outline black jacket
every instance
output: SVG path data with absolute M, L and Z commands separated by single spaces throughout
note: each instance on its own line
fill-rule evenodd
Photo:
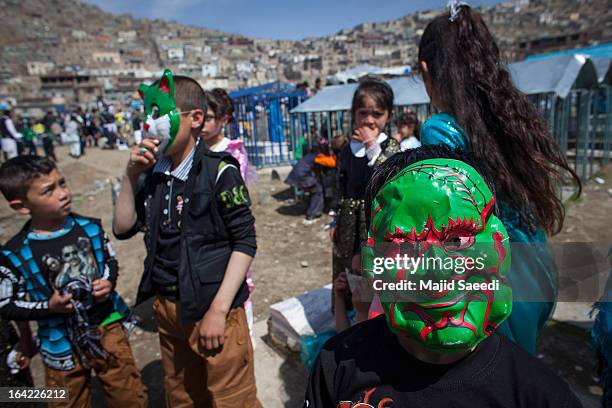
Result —
M 3 138 L 13 138 L 13 136 L 9 131 L 7 126 L 7 122 L 10 118 L 7 116 L 2 115 L 1 117 L 0 115 L 0 136 Z
M 314 160 L 316 156 L 316 153 L 310 153 L 300 159 L 291 170 L 285 182 L 291 186 L 301 189 L 308 189 L 314 186 L 318 183 L 317 177 L 314 170 L 315 166 Z
M 193 164 L 186 182 L 184 204 L 181 216 L 180 256 L 178 273 L 179 293 L 183 322 L 196 321 L 203 317 L 213 300 L 222 282 L 231 253 L 235 250 L 254 257 L 256 249 L 254 219 L 250 210 L 250 201 L 242 180 L 239 175 L 239 164 L 230 154 L 223 152 L 212 152 L 199 143 L 196 148 Z M 146 233 L 144 237 L 147 253 L 144 264 L 144 271 L 138 292 L 136 303 L 140 303 L 157 293 L 152 281 L 152 268 L 155 257 L 159 224 L 161 218 L 162 186 L 163 175 L 149 171 L 137 190 L 135 199 L 138 220 L 130 231 L 123 234 L 114 234 L 119 239 L 128 239 L 140 231 Z M 217 173 L 222 162 L 234 165 L 233 171 L 238 173 L 233 175 L 233 180 L 238 180 L 231 190 L 237 189 L 244 192 L 242 200 L 227 206 L 228 187 L 217 183 Z M 245 280 L 238 291 L 231 307 L 241 306 L 248 297 L 248 288 Z
M 340 199 L 349 199 L 362 200 L 365 196 L 366 187 L 373 173 L 374 168 L 396 153 L 400 152 L 400 145 L 393 137 L 387 137 L 387 139 L 381 143 L 381 153 L 372 167 L 368 166 L 368 157 L 357 158 L 351 153 L 350 143 L 343 148 L 338 156 L 337 173 L 337 190 Z

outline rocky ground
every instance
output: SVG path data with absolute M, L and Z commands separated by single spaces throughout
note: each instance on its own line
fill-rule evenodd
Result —
M 329 219 L 326 215 L 314 225 L 302 225 L 304 206 L 294 201 L 291 192 L 282 181 L 288 170 L 280 167 L 276 173 L 281 177 L 275 178 L 270 170 L 261 170 L 258 184 L 251 191 L 258 236 L 258 253 L 253 266 L 253 275 L 256 287 L 253 297 L 255 319 L 260 336 L 256 350 L 257 362 L 264 367 L 272 356 L 282 362 L 276 372 L 257 372 L 283 379 L 284 395 L 280 401 L 268 378 L 260 381 L 259 394 L 264 406 L 299 407 L 306 374 L 297 356 L 266 347 L 264 322 L 267 318 L 269 305 L 329 283 L 331 275 L 331 252 L 327 232 L 322 228 Z M 101 218 L 105 229 L 110 232 L 112 212 L 111 189 L 108 180 L 121 176 L 128 156 L 126 152 L 89 149 L 84 157 L 78 160 L 69 157 L 65 148 L 59 147 L 60 168 L 66 176 L 74 194 L 74 208 L 76 212 Z M 551 321 L 540 337 L 537 356 L 567 380 L 580 396 L 586 406 L 594 406 L 602 391 L 597 384 L 594 366 L 595 358 L 590 347 L 588 332 L 564 321 L 563 316 L 555 316 L 558 320 Z M 612 187 L 612 165 L 599 171 L 603 184 L 592 182 L 586 185 L 582 198 L 569 206 L 566 222 L 563 231 L 554 239 L 560 243 L 568 240 L 610 242 L 612 198 L 609 191 Z M 144 322 L 131 336 L 134 353 L 150 391 L 152 406 L 163 406 L 163 373 L 159 359 L 159 350 L 155 328 L 148 303 L 137 309 Z M 117 289 L 131 305 L 134 301 L 145 251 L 140 236 L 127 241 L 115 241 L 115 247 L 121 267 Z M 13 214 L 3 200 L 0 204 L 0 240 L 4 241 L 18 231 L 25 219 Z M 32 366 L 37 385 L 42 385 L 44 373 L 37 357 Z M 580 311 L 578 316 L 588 324 L 589 318 Z M 104 406 L 100 399 L 96 399 L 96 406 Z

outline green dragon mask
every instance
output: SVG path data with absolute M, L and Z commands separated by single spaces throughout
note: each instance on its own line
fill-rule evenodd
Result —
M 433 351 L 455 351 L 471 349 L 490 334 L 509 316 L 512 306 L 512 292 L 505 279 L 510 266 L 510 251 L 508 234 L 502 222 L 493 214 L 494 196 L 479 173 L 467 164 L 456 159 L 426 159 L 411 165 L 397 174 L 380 189 L 372 204 L 371 224 L 367 244 L 362 250 L 365 274 L 379 294 L 390 329 L 394 332 L 417 340 L 426 348 Z M 392 258 L 399 261 L 402 256 L 405 262 L 390 262 L 382 269 L 380 259 Z M 395 287 L 382 284 L 395 283 Z
M 172 72 L 166 68 L 160 79 L 151 85 L 141 84 L 138 89 L 140 95 L 144 102 L 145 113 L 144 128 L 144 137 L 156 139 L 160 140 L 159 150 L 162 154 L 166 152 L 172 144 L 178 132 L 180 123 L 180 115 L 176 108 L 174 97 L 174 84 Z

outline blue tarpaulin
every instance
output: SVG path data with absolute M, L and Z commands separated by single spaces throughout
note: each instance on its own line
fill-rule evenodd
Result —
M 593 63 L 594 63 L 598 78 L 598 82 L 608 85 L 612 85 L 612 58 L 593 58 Z
M 515 84 L 520 90 L 526 94 L 546 94 L 551 93 L 563 98 L 567 96 L 572 88 L 594 88 L 598 86 L 597 75 L 593 62 L 588 57 L 578 54 L 576 55 L 563 55 L 547 58 L 528 60 L 516 63 L 510 64 L 508 68 Z
M 430 102 L 430 100 L 422 80 L 420 76 L 413 76 L 406 78 L 392 79 L 387 81 L 394 91 L 394 104 L 397 106 L 408 106 L 413 105 L 426 104 Z
M 348 84 L 346 85 L 338 85 L 328 86 L 324 88 L 315 95 L 292 110 L 292 113 L 325 112 L 349 110 L 351 105 L 353 95 L 358 84 Z M 429 103 L 429 98 L 427 94 L 423 83 L 420 77 L 414 76 L 412 77 L 393 79 L 387 81 L 394 91 L 394 102 L 396 106 L 405 106 Z
M 303 102 L 290 112 L 294 113 L 321 112 L 328 111 L 340 111 L 350 109 L 352 98 L 358 84 L 348 84 L 346 85 L 334 85 L 325 87 L 312 97 Z
M 230 93 L 229 96 L 233 99 L 248 97 L 254 98 L 255 100 L 260 99 L 264 99 L 269 97 L 292 96 L 297 91 L 294 85 L 281 81 L 273 82 L 258 86 L 238 90 Z
M 592 58 L 612 58 L 612 42 L 604 44 L 600 44 L 595 46 L 578 48 L 562 50 L 549 53 L 535 55 L 527 57 L 527 60 L 532 60 L 545 59 L 562 55 L 567 55 L 582 54 L 587 55 Z
M 587 57 L 580 55 L 563 55 L 532 60 L 527 60 L 509 65 L 508 69 L 516 86 L 526 94 L 554 94 L 562 98 L 566 97 L 572 88 L 596 88 L 598 84 L 598 75 L 593 61 Z M 291 113 L 304 113 L 341 111 L 350 109 L 353 94 L 358 84 L 329 86 L 325 87 L 315 95 L 293 109 Z M 409 77 L 387 80 L 394 92 L 395 97 L 394 104 L 398 106 L 407 106 L 425 104 L 430 103 L 422 79 L 418 76 Z

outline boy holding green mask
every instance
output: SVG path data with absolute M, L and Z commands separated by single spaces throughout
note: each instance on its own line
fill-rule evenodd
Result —
M 165 373 L 166 405 L 173 407 L 203 406 L 230 407 L 260 407 L 256 394 L 253 352 L 243 305 L 248 297 L 246 274 L 256 250 L 254 219 L 250 210 L 250 200 L 235 159 L 230 154 L 213 152 L 197 141 L 205 119 L 206 103 L 204 92 L 196 81 L 187 77 L 175 76 L 167 69 L 158 82 L 139 88 L 145 107 L 144 140 L 132 150 L 116 206 L 113 229 L 118 239 L 126 239 L 143 230 L 147 253 L 144 272 L 139 289 L 137 304 L 154 295 L 153 307 L 158 323 L 162 362 Z

